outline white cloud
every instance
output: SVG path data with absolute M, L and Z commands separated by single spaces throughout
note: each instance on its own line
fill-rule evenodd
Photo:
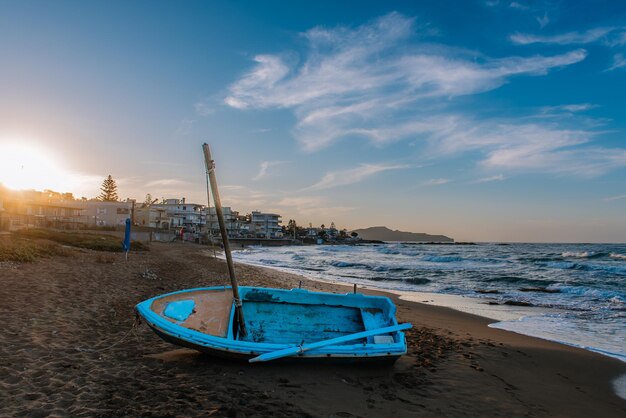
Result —
M 616 196 L 608 197 L 604 199 L 602 199 L 606 202 L 615 201 L 619 200 L 626 199 L 626 195 L 618 195 Z
M 505 175 L 500 174 L 498 175 L 497 175 L 481 178 L 471 182 L 477 184 L 481 183 L 484 183 L 498 181 L 502 181 L 506 179 Z
M 164 179 L 160 179 L 148 182 L 146 185 L 148 187 L 154 187 L 175 186 L 180 186 L 188 184 L 187 182 L 179 179 L 171 178 L 168 178 Z
M 577 50 L 554 56 L 507 57 L 495 59 L 485 58 L 445 46 L 413 41 L 416 30 L 415 20 L 396 13 L 392 13 L 365 25 L 355 28 L 342 27 L 331 29 L 320 27 L 313 28 L 302 35 L 308 44 L 308 50 L 299 61 L 276 55 L 262 55 L 255 57 L 256 66 L 230 86 L 228 95 L 223 102 L 237 109 L 262 108 L 284 108 L 293 110 L 297 120 L 293 133 L 306 150 L 313 151 L 325 147 L 346 136 L 362 136 L 375 143 L 408 138 L 416 134 L 407 122 L 398 130 L 397 118 L 421 120 L 425 105 L 437 102 L 444 103 L 457 96 L 480 93 L 500 87 L 512 77 L 523 75 L 543 75 L 554 69 L 577 63 L 585 59 L 587 51 Z
M 263 178 L 267 175 L 268 169 L 274 166 L 286 163 L 285 161 L 261 161 L 259 171 L 256 176 L 253 177 L 252 180 L 255 181 L 259 180 Z
M 539 24 L 541 28 L 543 28 L 549 24 L 550 20 L 549 16 L 548 15 L 546 11 L 543 16 L 537 17 L 536 18 L 536 19 Z
M 582 32 L 569 32 L 561 34 L 551 35 L 540 35 L 517 33 L 510 35 L 511 41 L 517 44 L 523 45 L 539 43 L 566 45 L 571 44 L 587 44 L 601 41 L 610 46 L 616 46 L 626 44 L 626 27 L 598 27 Z
M 405 169 L 410 167 L 407 165 L 373 164 L 361 164 L 360 166 L 350 169 L 331 172 L 326 173 L 322 179 L 313 185 L 306 188 L 305 190 L 320 190 L 357 183 L 378 173 L 391 170 Z
M 626 67 L 626 59 L 623 54 L 619 53 L 614 55 L 613 65 L 605 71 L 611 71 L 619 68 Z
M 584 60 L 588 53 L 582 48 L 556 55 L 518 57 L 486 58 L 478 54 L 414 39 L 417 26 L 414 19 L 392 13 L 360 27 L 314 28 L 301 35 L 309 48 L 299 60 L 288 54 L 256 56 L 256 66 L 230 86 L 225 103 L 238 109 L 290 109 L 297 119 L 292 133 L 307 151 L 315 151 L 329 146 L 345 137 L 362 138 L 379 147 L 399 140 L 422 141 L 427 144 L 425 158 L 432 158 L 470 152 L 478 156 L 478 165 L 485 169 L 500 172 L 504 170 L 562 173 L 584 176 L 595 176 L 625 165 L 621 158 L 625 150 L 594 147 L 591 142 L 597 134 L 592 129 L 602 122 L 573 116 L 595 106 L 587 103 L 554 106 L 528 118 L 508 119 L 478 119 L 448 110 L 458 96 L 475 94 L 498 88 L 516 76 L 537 76 Z M 390 168 L 380 165 L 362 165 L 354 169 L 328 173 L 308 190 L 318 190 L 355 183 L 366 177 Z M 614 28 L 601 28 L 580 34 L 571 33 L 559 37 L 527 38 L 531 35 L 516 35 L 519 42 L 567 42 L 615 38 Z
M 542 113 L 564 112 L 562 111 L 573 113 L 578 112 L 582 112 L 598 107 L 597 105 L 589 103 L 580 103 L 578 104 L 570 104 L 554 106 L 547 106 L 542 108 Z
M 528 10 L 529 8 L 529 6 L 522 4 L 514 1 L 510 3 L 509 7 L 514 9 L 523 10 Z
M 422 182 L 421 185 L 424 186 L 437 186 L 449 183 L 452 180 L 448 179 L 442 178 L 439 178 L 435 179 L 430 179 Z

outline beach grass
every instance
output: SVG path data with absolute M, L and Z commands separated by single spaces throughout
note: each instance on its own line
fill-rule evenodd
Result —
M 41 229 L 25 229 L 14 233 L 18 237 L 53 241 L 62 245 L 99 251 L 114 252 L 123 252 L 120 238 L 112 235 L 82 232 L 70 232 Z M 131 241 L 131 250 L 149 250 L 148 246 L 136 241 Z
M 43 240 L 31 240 L 18 238 L 16 239 L 6 239 L 0 240 L 0 262 L 32 262 L 40 258 L 55 256 L 65 256 L 69 255 L 69 250 L 56 243 Z

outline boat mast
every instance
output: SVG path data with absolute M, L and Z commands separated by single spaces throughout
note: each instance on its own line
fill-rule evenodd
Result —
M 239 327 L 239 333 L 245 337 L 246 333 L 242 304 L 239 294 L 238 284 L 235 276 L 234 267 L 231 255 L 230 247 L 219 194 L 215 172 L 215 164 L 211 157 L 209 146 L 207 143 L 203 143 L 203 148 L 206 168 L 214 203 L 224 247 L 224 250 L 229 272 L 233 295 Z

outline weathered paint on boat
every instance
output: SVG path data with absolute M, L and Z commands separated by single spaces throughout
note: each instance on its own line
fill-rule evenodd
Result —
M 230 287 L 211 287 L 179 291 L 152 298 L 138 304 L 136 310 L 159 336 L 169 342 L 218 356 L 248 359 L 263 354 L 296 346 L 390 326 L 398 325 L 395 316 L 396 308 L 389 298 L 356 294 L 334 294 L 295 289 L 290 290 L 250 287 L 239 287 L 248 333 L 244 336 L 238 336 L 235 311 Z M 404 332 L 387 333 L 387 337 L 373 336 L 307 351 L 298 355 L 298 359 L 367 360 L 394 360 L 407 352 Z

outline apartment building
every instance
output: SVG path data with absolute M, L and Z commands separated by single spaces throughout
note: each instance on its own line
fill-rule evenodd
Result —
M 250 231 L 254 233 L 256 238 L 282 238 L 281 216 L 282 215 L 271 213 L 265 213 L 258 211 L 253 211 L 251 214 L 250 225 L 251 223 Z

